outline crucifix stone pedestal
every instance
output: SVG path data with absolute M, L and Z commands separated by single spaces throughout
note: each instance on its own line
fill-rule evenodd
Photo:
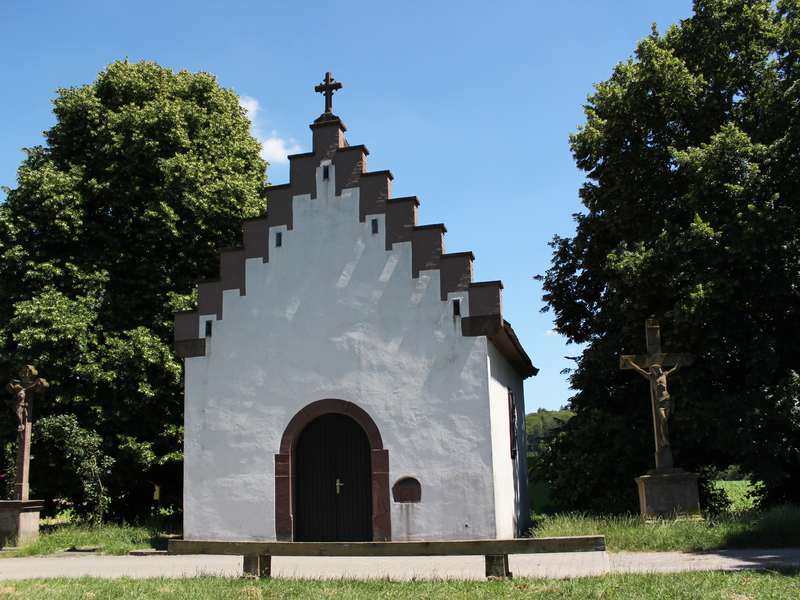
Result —
M 660 329 L 658 320 L 650 319 L 645 322 L 647 349 L 647 355 L 625 355 L 620 358 L 620 368 L 634 370 L 649 380 L 654 429 L 656 469 L 648 471 L 647 475 L 636 478 L 639 492 L 641 515 L 648 517 L 670 514 L 700 515 L 700 507 L 697 481 L 699 474 L 687 473 L 674 466 L 668 427 L 668 421 L 673 408 L 673 402 L 667 390 L 667 377 L 679 367 L 691 365 L 691 355 L 687 353 L 663 354 L 661 350 Z
M 12 500 L 10 501 L 0 501 L 0 548 L 13 544 L 19 545 L 34 541 L 38 538 L 39 526 L 39 516 L 43 506 L 43 501 L 37 500 L 18 501 Z
M 700 474 L 684 472 L 677 468 L 675 473 L 665 473 L 659 474 L 651 471 L 646 475 L 635 478 L 639 493 L 641 515 L 647 518 L 670 515 L 701 516 L 699 499 L 698 480 Z
M 0 501 L 0 544 L 5 545 L 11 540 L 19 544 L 31 541 L 38 537 L 39 517 L 43 502 L 29 499 L 30 446 L 32 426 L 32 404 L 33 394 L 42 392 L 49 386 L 45 380 L 37 377 L 37 371 L 27 364 L 19 371 L 20 379 L 10 382 L 7 386 L 7 391 L 15 396 L 13 410 L 17 417 L 18 443 L 14 500 L 8 501 Z

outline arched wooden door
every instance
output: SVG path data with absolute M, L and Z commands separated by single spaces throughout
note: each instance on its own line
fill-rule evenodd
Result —
M 310 421 L 300 433 L 294 453 L 296 510 L 294 528 L 296 541 L 373 541 L 372 515 L 371 452 L 369 440 L 363 428 L 352 418 L 343 414 L 332 413 L 322 415 Z

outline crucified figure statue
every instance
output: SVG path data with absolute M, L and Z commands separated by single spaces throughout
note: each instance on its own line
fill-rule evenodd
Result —
M 29 403 L 26 398 L 29 392 L 39 393 L 48 387 L 48 383 L 43 379 L 37 377 L 38 373 L 31 365 L 26 365 L 21 368 L 19 373 L 20 379 L 8 383 L 7 387 L 7 391 L 15 396 L 12 409 L 17 416 L 19 422 L 18 427 L 18 431 L 23 432 L 29 416 Z
M 629 356 L 623 357 L 625 363 L 649 380 L 654 398 L 657 411 L 660 445 L 665 447 L 670 445 L 668 434 L 668 421 L 673 408 L 673 404 L 672 399 L 667 389 L 667 377 L 681 366 L 681 360 L 678 359 L 677 364 L 671 369 L 665 372 L 659 364 L 650 365 L 649 371 L 641 368 L 632 361 Z

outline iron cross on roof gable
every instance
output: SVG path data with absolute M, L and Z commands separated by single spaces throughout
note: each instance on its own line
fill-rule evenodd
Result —
M 334 91 L 342 88 L 342 83 L 334 81 L 330 72 L 327 72 L 323 83 L 319 85 L 315 86 L 315 92 L 322 93 L 325 95 L 325 113 L 332 113 L 332 98 Z

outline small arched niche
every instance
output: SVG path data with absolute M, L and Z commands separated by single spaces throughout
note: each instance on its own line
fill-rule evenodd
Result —
M 417 479 L 412 477 L 404 477 L 397 480 L 392 489 L 393 499 L 395 503 L 419 503 L 421 500 L 421 485 Z

